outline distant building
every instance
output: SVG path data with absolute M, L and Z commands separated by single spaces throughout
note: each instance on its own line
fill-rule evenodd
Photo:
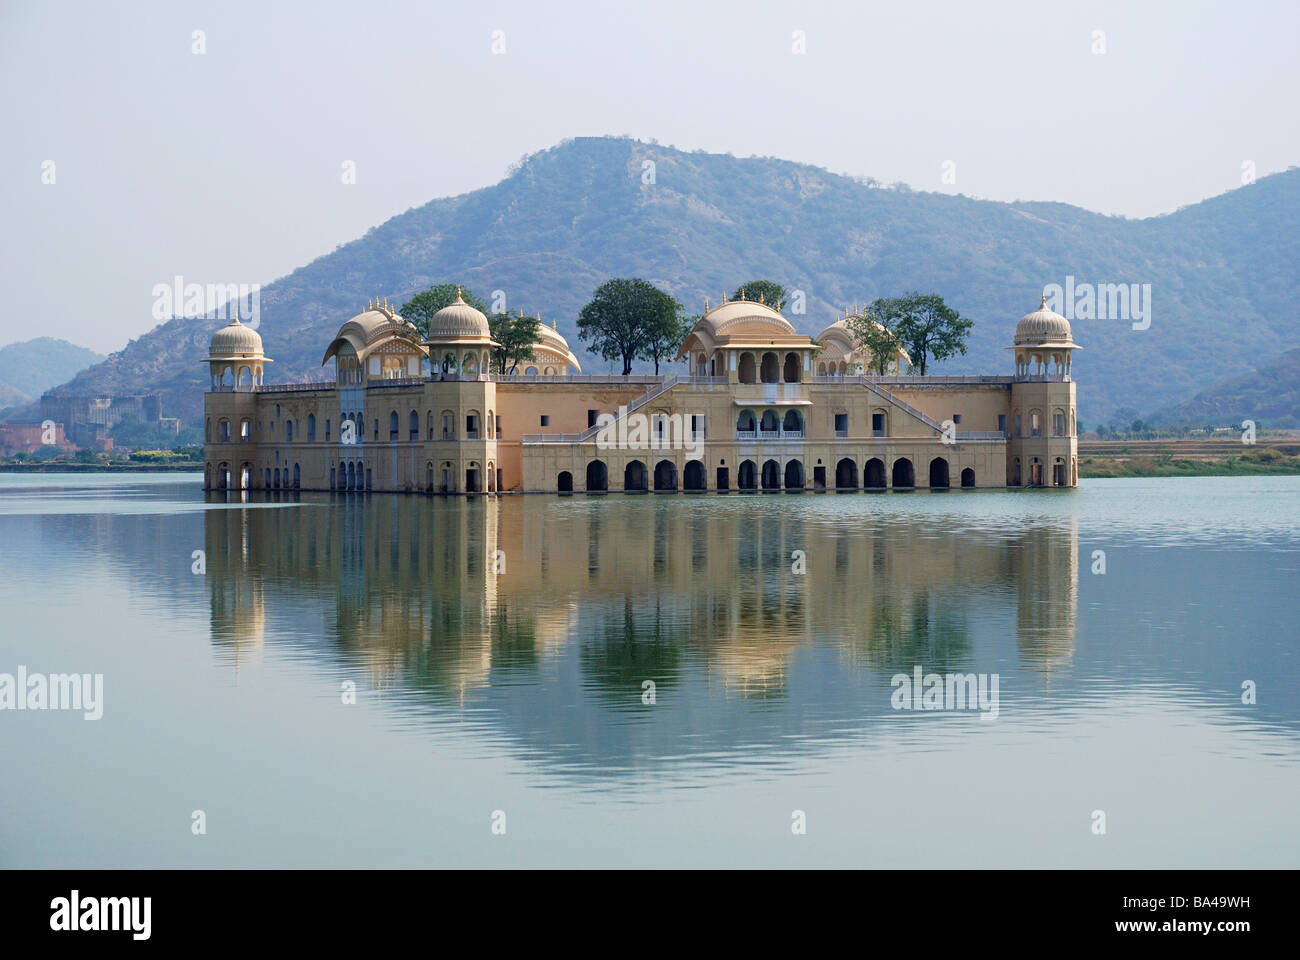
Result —
M 529 492 L 749 491 L 1077 486 L 1077 445 L 1070 323 L 1043 303 L 1015 326 L 1012 376 L 918 376 L 899 373 L 907 355 L 893 357 L 884 376 L 874 375 L 841 318 L 812 341 L 769 305 L 737 299 L 706 310 L 677 352 L 686 369 L 667 376 L 584 376 L 562 335 L 544 327 L 534 348 L 538 359 L 513 372 L 494 371 L 488 320 L 460 298 L 433 316 L 427 338 L 391 309 L 375 305 L 343 324 L 321 361 L 335 365 L 335 380 L 313 384 L 265 385 L 262 338 L 236 319 L 213 334 L 207 358 L 212 384 L 205 398 L 205 485 L 210 489 L 305 489 L 448 493 Z
M 63 452 L 75 452 L 77 448 L 65 435 L 63 423 L 11 424 L 0 424 L 0 457 L 11 457 L 21 453 L 31 454 L 40 450 L 53 449 Z
M 150 424 L 159 424 L 162 419 L 162 402 L 160 394 L 134 394 L 110 396 L 76 396 L 48 393 L 41 397 L 41 418 L 61 421 L 67 425 L 68 434 L 75 443 L 82 446 L 94 446 L 95 442 L 107 438 L 113 427 L 127 418 Z

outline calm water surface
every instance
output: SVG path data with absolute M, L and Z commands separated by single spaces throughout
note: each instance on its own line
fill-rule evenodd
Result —
M 920 492 L 909 494 L 433 498 L 380 495 L 205 498 L 197 476 L 0 476 L 0 672 L 103 673 L 104 717 L 95 722 L 65 711 L 0 711 L 0 866 L 765 866 L 1300 866 L 1300 478 L 1087 480 L 1077 492 Z M 998 675 L 999 713 L 894 710 L 891 677 L 921 670 Z M 207 835 L 190 832 L 194 810 L 205 812 Z M 804 811 L 807 834 L 792 833 L 792 812 Z M 1092 833 L 1096 810 L 1105 811 L 1106 835 Z M 1247 680 L 1258 702 L 1241 702 Z

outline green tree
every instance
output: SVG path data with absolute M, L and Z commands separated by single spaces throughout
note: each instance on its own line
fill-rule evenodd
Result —
M 898 355 L 901 345 L 898 335 L 888 324 L 893 321 L 892 301 L 882 298 L 872 302 L 863 313 L 850 315 L 845 322 L 856 343 L 866 351 L 869 357 L 868 368 L 879 376 L 885 374 L 889 365 Z
M 501 346 L 492 349 L 493 361 L 497 371 L 504 374 L 512 373 L 520 363 L 535 359 L 533 346 L 539 338 L 540 321 L 537 316 L 525 316 L 521 310 L 517 317 L 505 313 L 493 314 L 488 317 L 491 338 Z
M 661 362 L 673 359 L 685 338 L 698 320 L 700 316 L 683 317 L 680 313 L 682 305 L 668 296 L 671 303 L 671 311 L 665 309 L 652 324 L 647 333 L 646 341 L 638 356 L 642 360 L 653 361 L 655 375 L 659 375 Z
M 945 304 L 939 294 L 921 294 L 913 292 L 900 298 L 892 298 L 874 302 L 882 308 L 881 323 L 892 330 L 908 354 L 913 367 L 919 375 L 924 376 L 931 361 L 937 362 L 966 352 L 966 339 L 974 322 Z
M 643 355 L 656 331 L 666 325 L 668 315 L 675 317 L 681 307 L 672 298 L 641 278 L 615 278 L 604 283 L 593 293 L 592 300 L 580 310 L 577 324 L 579 335 L 588 348 L 605 360 L 622 360 L 622 376 L 630 375 L 633 360 Z
M 786 291 L 783 285 L 767 280 L 753 280 L 739 286 L 731 295 L 731 299 L 736 300 L 744 299 L 755 302 L 762 302 L 780 312 L 786 298 Z
M 487 306 L 468 288 L 452 283 L 435 284 L 428 289 L 415 295 L 400 308 L 398 313 L 417 327 L 422 337 L 427 337 L 431 319 L 440 310 L 456 301 L 458 294 L 467 304 L 487 314 Z

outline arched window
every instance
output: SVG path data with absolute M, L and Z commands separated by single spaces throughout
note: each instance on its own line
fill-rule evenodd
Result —
M 399 419 L 397 412 L 394 410 L 390 412 L 389 425 L 389 436 L 390 442 L 394 442 L 398 439 Z
M 796 383 L 801 381 L 801 365 L 799 355 L 794 352 L 788 352 L 785 358 L 783 373 L 783 378 L 786 383 Z
M 409 441 L 413 443 L 418 441 L 419 435 L 419 422 L 418 411 L 414 410 L 410 411 L 408 419 Z
M 309 413 L 307 420 L 307 438 L 308 442 L 312 442 L 315 440 L 316 428 L 316 419 L 314 413 Z
M 767 410 L 763 412 L 759 429 L 764 432 L 773 433 L 779 430 L 779 421 L 776 412 L 772 410 Z
M 738 378 L 740 383 L 751 384 L 756 382 L 755 365 L 754 357 L 752 353 L 746 352 L 740 355 L 738 369 Z
M 290 419 L 286 419 L 284 423 L 285 427 L 285 437 L 287 442 L 293 441 L 293 421 Z
M 495 439 L 494 422 L 494 413 L 490 408 L 487 414 L 486 429 L 487 427 L 487 439 Z
M 779 371 L 777 354 L 774 352 L 763 353 L 761 365 L 761 381 L 764 383 L 775 383 L 779 382 Z
M 801 414 L 795 409 L 789 409 L 783 420 L 782 429 L 784 433 L 798 435 L 802 433 L 803 427 L 803 420 Z
M 751 433 L 756 430 L 756 420 L 753 411 L 749 410 L 742 410 L 738 416 L 737 425 L 737 431 L 741 433 Z

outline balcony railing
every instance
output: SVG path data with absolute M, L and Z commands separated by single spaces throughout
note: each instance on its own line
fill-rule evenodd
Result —
M 774 430 L 737 430 L 736 432 L 736 440 L 758 440 L 762 441 L 775 440 L 801 440 L 805 438 L 803 429 L 795 430 L 778 429 Z

